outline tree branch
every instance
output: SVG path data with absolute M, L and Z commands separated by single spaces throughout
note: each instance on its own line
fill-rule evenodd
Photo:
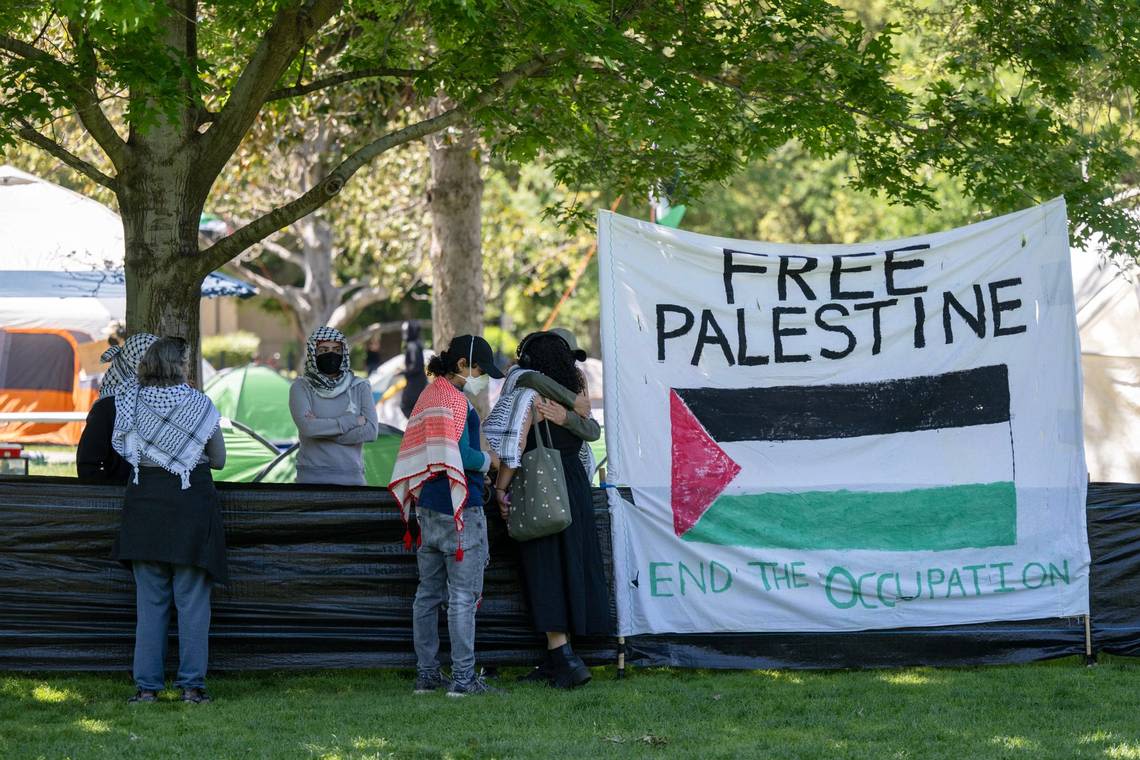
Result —
M 22 126 L 16 133 L 19 138 L 37 147 L 55 157 L 71 168 L 114 192 L 118 191 L 118 183 L 116 179 L 105 174 L 92 164 L 80 158 L 67 150 L 60 144 L 37 131 L 25 122 L 20 122 Z
M 80 55 L 80 65 L 85 71 L 86 81 L 75 76 L 68 63 L 30 44 L 6 35 L 0 35 L 0 48 L 40 67 L 42 71 L 52 78 L 72 102 L 83 125 L 107 155 L 116 169 L 121 170 L 125 162 L 126 144 L 101 109 L 94 87 L 94 69 L 87 68 L 94 63 L 93 53 L 85 60 L 85 48 L 77 42 L 77 51 Z
M 409 78 L 415 78 L 424 74 L 428 70 L 386 68 L 382 67 L 340 73 L 321 78 L 305 84 L 271 91 L 265 98 L 265 102 L 280 100 L 301 96 L 326 88 L 353 81 L 369 78 L 387 77 L 404 79 Z
M 75 46 L 80 75 L 69 87 L 65 87 L 76 108 L 77 115 L 87 130 L 108 156 L 117 170 L 122 171 L 127 162 L 127 148 L 126 143 L 113 126 L 100 106 L 96 91 L 97 71 L 97 62 L 94 50 L 86 40 L 85 36 L 73 26 L 69 24 L 68 29 Z
M 338 193 L 352 176 L 372 158 L 395 147 L 443 130 L 460 122 L 470 114 L 484 107 L 511 90 L 521 81 L 568 57 L 571 53 L 565 49 L 549 54 L 541 54 L 500 75 L 495 82 L 463 103 L 436 116 L 387 134 L 352 153 L 320 182 L 292 201 L 267 213 L 204 250 L 200 259 L 203 272 L 212 271 L 273 232 L 291 224 L 319 208 Z
M 241 275 L 280 301 L 291 310 L 297 310 L 298 298 L 293 288 L 282 285 L 246 266 L 244 262 L 235 261 L 231 264 Z
M 351 336 L 346 339 L 350 346 L 359 344 L 377 333 L 396 332 L 402 329 L 403 322 L 399 321 L 392 321 L 381 323 L 374 323 L 370 325 Z
M 386 288 L 378 286 L 367 286 L 358 290 L 349 298 L 338 306 L 330 315 L 328 323 L 331 327 L 339 328 L 347 324 L 368 306 L 388 298 L 389 292 Z
M 302 255 L 284 246 L 269 239 L 265 239 L 259 243 L 269 252 L 277 256 L 283 260 L 305 270 L 306 263 Z
M 312 0 L 312 2 L 293 2 L 279 10 L 232 89 L 229 97 L 204 136 L 202 159 L 199 170 L 205 182 L 211 182 L 222 170 L 255 119 L 267 97 L 291 62 L 309 39 L 322 27 L 343 4 L 344 0 Z
M 26 60 L 36 62 L 42 66 L 55 67 L 65 67 L 65 63 L 45 51 L 30 44 L 7 35 L 0 35 L 0 49 L 18 56 Z

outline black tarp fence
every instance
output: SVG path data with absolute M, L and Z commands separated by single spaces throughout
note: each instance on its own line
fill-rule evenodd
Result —
M 416 582 L 415 556 L 402 546 L 403 525 L 392 498 L 382 489 L 219 483 L 229 554 L 231 583 L 214 591 L 210 665 L 214 670 L 413 666 L 410 613 Z M 81 484 L 70 478 L 0 478 L 0 670 L 128 670 L 134 630 L 134 585 L 128 570 L 107 557 L 118 523 L 122 488 Z M 1085 652 L 1084 619 L 1073 618 L 963 626 L 823 634 L 668 635 L 631 637 L 624 643 L 632 664 L 724 668 L 829 668 L 1016 663 Z M 1096 650 L 1131 656 L 1140 648 L 1140 485 L 1094 484 L 1089 488 L 1088 523 L 1093 565 L 1091 580 L 1093 639 Z M 522 596 L 516 551 L 496 513 L 487 511 L 492 554 L 477 624 L 477 656 L 481 665 L 527 664 L 539 660 L 544 640 L 532 630 Z M 618 645 L 616 638 L 576 639 L 575 648 L 591 663 L 614 662 Z M 613 581 L 605 491 L 597 490 L 595 504 L 607 575 Z M 440 619 L 444 655 L 447 649 L 446 627 Z

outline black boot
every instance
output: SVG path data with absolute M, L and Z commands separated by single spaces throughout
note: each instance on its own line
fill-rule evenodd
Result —
M 551 685 L 557 688 L 570 689 L 584 684 L 590 681 L 592 676 L 589 669 L 580 658 L 573 651 L 569 643 L 552 650 L 548 650 L 551 660 Z
M 553 673 L 551 650 L 546 650 L 544 656 L 543 662 L 524 675 L 517 679 L 521 682 L 549 682 Z

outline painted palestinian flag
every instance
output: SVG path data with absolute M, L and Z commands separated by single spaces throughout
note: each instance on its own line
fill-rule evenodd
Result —
M 1008 374 L 1005 364 L 943 374 L 858 384 L 727 389 L 697 388 L 671 390 L 672 462 L 672 507 L 675 533 L 685 540 L 715 544 L 767 548 L 915 551 L 1015 545 L 1017 512 Z

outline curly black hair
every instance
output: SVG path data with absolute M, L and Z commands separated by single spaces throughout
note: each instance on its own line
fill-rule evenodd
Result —
M 537 332 L 526 336 L 520 344 L 516 353 L 521 367 L 538 371 L 576 393 L 582 392 L 584 388 L 584 380 L 576 365 L 574 357 L 566 341 L 557 335 L 550 333 Z
M 458 361 L 459 357 L 450 353 L 447 349 L 434 355 L 428 364 L 426 370 L 428 374 L 434 377 L 444 377 L 459 372 Z

